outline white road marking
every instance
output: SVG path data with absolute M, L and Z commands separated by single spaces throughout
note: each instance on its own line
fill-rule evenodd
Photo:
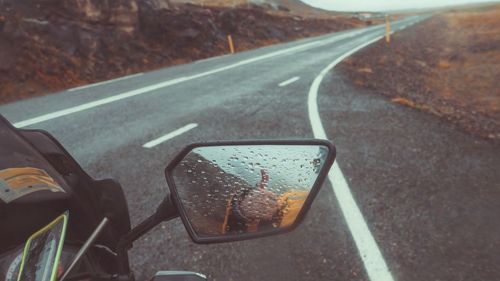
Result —
M 297 76 L 295 77 L 294 77 L 285 81 L 281 82 L 279 85 L 281 87 L 283 87 L 295 82 L 301 78 Z
M 187 132 L 194 128 L 195 128 L 199 125 L 196 123 L 191 123 L 189 124 L 169 133 L 163 136 L 153 140 L 143 145 L 144 148 L 151 148 L 161 143 L 171 139 L 182 134 Z
M 186 77 L 182 77 L 175 79 L 158 83 L 148 86 L 112 96 L 65 109 L 56 111 L 18 122 L 13 124 L 15 127 L 20 128 L 28 126 L 82 111 L 99 106 L 131 97 L 139 95 L 187 81 L 211 75 L 220 72 L 245 65 L 262 60 L 278 56 L 297 52 L 329 44 L 346 38 L 355 36 L 362 32 L 366 32 L 366 30 L 357 30 L 355 31 L 335 36 L 335 37 L 315 41 L 262 55 L 212 70 Z
M 226 54 L 224 55 L 216 56 L 203 59 L 195 61 L 193 62 L 196 63 L 200 63 L 214 60 L 228 56 L 230 55 Z
M 338 165 L 338 161 L 336 161 L 329 173 L 328 177 L 338 202 L 358 250 L 368 275 L 371 281 L 394 281 L 393 277 L 371 232 L 363 216 L 354 199 L 347 182 Z M 364 47 L 375 42 L 384 36 L 378 36 L 378 37 L 362 44 L 342 55 L 322 70 L 312 83 L 308 96 L 308 107 L 309 117 L 315 138 L 324 139 L 328 139 L 320 118 L 317 101 L 317 97 L 320 84 L 325 75 L 341 61 L 350 55 Z
M 46 114 L 36 117 L 12 124 L 16 127 L 20 128 L 39 123 L 45 121 L 57 118 L 63 116 L 82 111 L 98 106 L 113 102 L 134 96 L 138 95 L 164 87 L 176 84 L 188 80 L 184 77 L 179 78 L 156 84 L 145 87 L 102 99 L 86 103 L 76 106 Z
M 113 79 L 100 82 L 92 84 L 85 85 L 78 87 L 73 88 L 66 90 L 69 92 L 83 89 L 93 87 L 110 83 L 131 78 L 140 76 L 144 74 L 145 73 L 137 73 L 135 74 L 121 77 Z

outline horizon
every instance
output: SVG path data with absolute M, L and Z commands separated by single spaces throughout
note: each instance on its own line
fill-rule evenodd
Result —
M 350 1 L 332 0 L 299 0 L 306 4 L 318 8 L 334 11 L 344 11 L 348 12 L 361 11 L 372 11 L 372 12 L 405 10 L 418 9 L 441 8 L 469 4 L 479 4 L 500 2 L 500 0 L 439 0 L 440 1 L 432 0 L 409 0 L 402 2 L 396 2 L 389 0 L 369 1 L 371 0 L 354 0 Z

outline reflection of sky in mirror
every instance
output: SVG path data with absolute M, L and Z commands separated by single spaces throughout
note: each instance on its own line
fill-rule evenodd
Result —
M 252 186 L 257 186 L 261 180 L 261 169 L 265 169 L 269 176 L 268 188 L 277 192 L 293 189 L 310 189 L 317 177 L 317 173 L 318 169 L 314 169 L 314 159 L 321 159 L 321 164 L 323 164 L 327 155 L 327 148 L 325 147 L 299 145 L 289 146 L 265 145 L 256 145 L 252 146 L 223 146 L 203 147 L 194 149 L 193 152 L 210 161 L 215 162 L 221 169 L 238 177 L 246 181 Z

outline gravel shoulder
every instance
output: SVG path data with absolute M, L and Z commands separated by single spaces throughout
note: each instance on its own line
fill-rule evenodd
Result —
M 389 45 L 382 40 L 347 59 L 339 68 L 344 73 L 361 89 L 368 89 L 375 93 L 385 96 L 395 103 L 427 112 L 449 121 L 468 133 L 500 143 L 500 90 L 497 80 L 500 75 L 500 32 L 500 6 L 471 10 L 450 12 L 436 15 L 426 21 L 394 34 Z

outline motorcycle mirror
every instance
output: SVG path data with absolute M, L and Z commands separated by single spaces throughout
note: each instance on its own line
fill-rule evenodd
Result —
M 188 145 L 168 166 L 165 172 L 171 195 L 181 218 L 192 240 L 197 243 L 213 243 L 243 240 L 284 233 L 293 230 L 304 218 L 327 175 L 335 157 L 335 148 L 331 142 L 322 140 L 272 141 L 260 141 L 216 142 Z

